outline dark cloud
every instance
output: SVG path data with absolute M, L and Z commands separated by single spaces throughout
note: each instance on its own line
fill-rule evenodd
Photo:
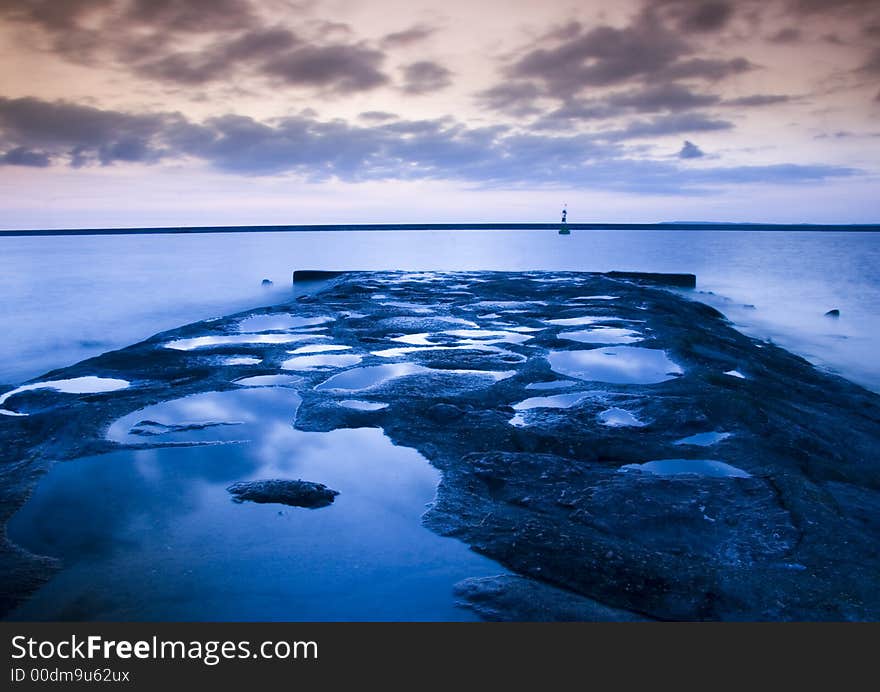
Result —
M 502 69 L 505 80 L 477 94 L 478 102 L 485 107 L 517 117 L 541 115 L 535 126 L 544 129 L 558 128 L 579 120 L 596 120 L 634 113 L 679 112 L 718 105 L 721 99 L 714 94 L 702 93 L 693 86 L 695 82 L 717 82 L 756 68 L 744 57 L 719 58 L 702 56 L 690 34 L 720 30 L 730 21 L 734 4 L 725 1 L 651 0 L 624 26 L 585 26 L 579 22 L 571 22 L 548 31 L 533 44 L 517 52 Z M 609 87 L 630 87 L 626 90 L 603 93 Z
M 535 128 L 541 130 L 568 128 L 575 121 L 606 120 L 644 113 L 681 113 L 714 105 L 720 102 L 720 98 L 713 94 L 698 93 L 680 84 L 657 84 L 659 85 L 609 93 L 602 98 L 588 99 L 570 99 L 558 108 L 545 114 L 534 123 Z
M 681 60 L 666 66 L 662 69 L 657 71 L 656 77 L 667 80 L 690 79 L 697 79 L 707 81 L 716 82 L 732 76 L 753 70 L 757 67 L 745 58 L 739 57 L 730 59 L 718 59 L 696 58 Z
M 791 11 L 800 12 L 808 14 L 817 13 L 841 13 L 841 12 L 862 14 L 866 11 L 875 11 L 878 9 L 876 0 L 788 0 L 788 5 L 787 9 Z
M 790 165 L 720 168 L 680 168 L 667 162 L 632 158 L 631 152 L 616 140 L 621 133 L 579 134 L 560 136 L 518 132 L 503 126 L 471 128 L 451 118 L 358 125 L 343 120 L 321 121 L 308 113 L 264 123 L 245 116 L 228 115 L 194 123 L 174 113 L 136 115 L 60 102 L 47 102 L 34 99 L 1 99 L 0 104 L 0 150 L 6 151 L 2 162 L 44 166 L 51 161 L 76 167 L 134 161 L 149 163 L 186 157 L 202 160 L 218 170 L 236 174 L 257 175 L 294 174 L 308 181 L 336 179 L 348 182 L 399 179 L 443 179 L 497 187 L 584 185 L 598 188 L 663 194 L 700 193 L 728 184 L 809 182 L 857 174 L 855 170 L 831 166 L 804 166 Z M 641 123 L 641 131 L 660 133 L 707 130 L 724 126 L 706 121 L 665 118 Z
M 0 97 L 0 148 L 35 150 L 53 158 L 66 156 L 78 166 L 94 162 L 106 165 L 119 161 L 157 161 L 164 153 L 157 140 L 180 116 L 169 114 L 134 115 L 63 102 L 47 102 L 32 98 L 7 99 Z
M 407 46 L 422 41 L 426 39 L 436 32 L 436 29 L 425 25 L 416 25 L 405 30 L 390 33 L 385 35 L 381 40 L 382 47 L 387 48 L 395 48 L 403 46 Z
M 21 3 L 0 0 L 0 14 L 45 31 L 50 40 L 52 50 L 67 59 L 92 64 L 121 66 L 144 78 L 187 86 L 199 86 L 240 77 L 268 77 L 273 83 L 341 92 L 367 90 L 387 83 L 390 79 L 380 70 L 385 58 L 384 52 L 365 43 L 349 39 L 350 26 L 337 22 L 304 22 L 307 32 L 301 36 L 284 26 L 266 24 L 252 0 L 46 0 L 25 0 Z
M 161 28 L 166 31 L 194 33 L 239 30 L 252 25 L 256 19 L 256 14 L 250 0 L 131 0 L 120 4 L 125 19 L 132 23 Z
M 546 92 L 557 97 L 576 95 L 588 86 L 605 86 L 623 83 L 636 78 L 647 78 L 672 65 L 691 50 L 688 44 L 678 36 L 641 16 L 629 26 L 622 28 L 601 26 L 588 30 L 578 26 L 577 32 L 569 31 L 564 35 L 569 37 L 550 46 L 528 50 L 507 69 L 508 76 L 517 79 L 531 79 L 541 84 Z
M 682 22 L 683 28 L 695 31 L 717 31 L 725 27 L 733 13 L 733 7 L 731 3 L 714 0 L 706 2 L 698 3 L 684 18 Z
M 383 52 L 362 45 L 341 44 L 325 46 L 305 46 L 271 59 L 262 66 L 262 71 L 266 74 L 277 77 L 289 85 L 320 87 L 339 92 L 364 91 L 380 86 L 388 82 L 388 78 L 380 69 L 385 57 Z
M 681 159 L 688 159 L 701 158 L 705 156 L 704 152 L 696 145 L 689 140 L 685 140 L 681 149 L 678 153 L 678 157 Z
M 842 130 L 831 133 L 824 133 L 814 136 L 814 139 L 846 139 L 857 136 L 856 134 L 850 131 Z
M 104 10 L 115 5 L 117 0 L 0 0 L 0 11 L 13 20 L 40 25 L 52 30 L 67 30 L 76 26 L 79 22 Z
M 12 149 L 0 155 L 0 165 L 10 165 L 34 167 L 48 167 L 51 163 L 51 157 L 44 152 L 30 150 L 20 146 Z
M 359 114 L 358 117 L 363 120 L 370 122 L 385 122 L 391 120 L 395 120 L 399 117 L 393 113 L 382 111 L 367 111 Z
M 146 60 L 129 49 L 127 57 L 132 69 L 140 75 L 166 82 L 195 86 L 230 77 L 240 69 L 249 67 L 258 71 L 262 63 L 302 43 L 289 29 L 278 27 L 258 29 L 246 32 L 232 39 L 220 40 L 198 51 L 172 52 L 156 57 L 153 50 L 148 50 Z
M 880 75 L 880 48 L 875 48 L 869 55 L 863 64 L 859 68 L 860 71 L 872 74 Z
M 726 27 L 734 13 L 734 3 L 723 0 L 653 0 L 646 5 L 649 9 L 658 12 L 672 20 L 680 29 L 686 32 L 716 32 Z
M 696 113 L 685 113 L 660 116 L 645 120 L 634 120 L 621 129 L 611 132 L 607 136 L 620 140 L 638 139 L 691 133 L 717 131 L 732 129 L 733 125 L 731 122 Z
M 522 117 L 539 113 L 540 109 L 535 105 L 542 92 L 535 83 L 523 81 L 505 81 L 477 94 L 477 100 L 485 107 L 510 114 L 517 117 Z
M 686 86 L 673 83 L 667 83 L 609 95 L 606 100 L 607 104 L 613 107 L 633 109 L 640 112 L 679 111 L 710 106 L 719 102 L 719 97 L 713 94 L 696 93 Z
M 405 92 L 412 94 L 422 94 L 437 91 L 448 87 L 452 82 L 452 72 L 443 66 L 433 61 L 418 61 L 402 67 L 403 83 L 402 87 Z
M 795 43 L 801 40 L 802 34 L 799 29 L 792 27 L 786 27 L 773 34 L 768 37 L 768 40 L 774 43 L 785 44 Z
M 756 94 L 748 96 L 725 100 L 721 105 L 739 107 L 758 107 L 772 105 L 789 102 L 793 99 L 791 96 L 779 94 Z

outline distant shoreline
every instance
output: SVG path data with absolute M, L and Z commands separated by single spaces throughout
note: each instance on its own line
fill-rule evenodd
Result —
M 0 237 L 139 235 L 237 233 L 267 233 L 329 231 L 434 231 L 479 230 L 558 230 L 562 223 L 443 223 L 433 224 L 379 223 L 375 224 L 321 224 L 234 226 L 155 227 L 149 228 L 57 229 L 31 230 L 0 230 Z M 662 223 L 566 223 L 570 230 L 584 231 L 603 230 L 649 230 L 666 231 L 670 230 L 757 231 L 764 232 L 797 231 L 880 232 L 880 224 L 786 224 L 687 222 L 666 222 Z

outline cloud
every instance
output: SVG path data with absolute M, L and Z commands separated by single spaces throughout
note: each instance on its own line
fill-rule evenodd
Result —
M 690 47 L 682 38 L 641 16 L 628 27 L 599 26 L 589 30 L 574 24 L 564 35 L 565 39 L 547 47 L 538 47 L 526 52 L 506 69 L 509 78 L 534 80 L 541 85 L 546 93 L 559 97 L 567 97 L 578 94 L 587 86 L 605 86 L 623 83 L 635 78 L 647 78 L 674 64 L 680 57 L 690 52 Z
M 863 64 L 859 67 L 859 71 L 865 72 L 874 75 L 880 75 L 880 48 L 875 48 L 869 55 Z
M 391 120 L 395 120 L 399 117 L 393 113 L 382 111 L 366 111 L 359 114 L 358 117 L 363 120 L 370 122 L 385 122 Z
M 788 44 L 795 43 L 801 40 L 802 34 L 799 29 L 792 27 L 786 27 L 769 36 L 768 39 L 771 42 L 781 44 Z
M 145 79 L 193 87 L 243 77 L 267 79 L 274 88 L 283 85 L 337 92 L 364 91 L 390 82 L 381 68 L 386 54 L 375 46 L 350 38 L 351 27 L 339 22 L 301 20 L 296 33 L 287 26 L 267 24 L 261 13 L 270 16 L 260 5 L 249 0 L 74 0 L 24 0 L 20 3 L 0 0 L 0 14 L 44 32 L 50 39 L 51 49 L 63 58 L 96 66 L 117 65 Z
M 756 66 L 745 58 L 739 57 L 728 59 L 718 59 L 696 58 L 678 61 L 657 71 L 656 77 L 669 80 L 686 79 L 696 79 L 715 82 L 756 69 Z
M 135 115 L 59 101 L 49 102 L 31 98 L 8 99 L 0 97 L 0 147 L 13 150 L 38 151 L 48 158 L 67 157 L 74 167 L 96 162 L 106 166 L 118 161 L 157 161 L 165 154 L 156 139 L 173 123 L 180 120 L 181 116 L 174 114 Z
M 504 81 L 488 89 L 482 91 L 477 94 L 477 99 L 484 107 L 506 113 L 518 117 L 537 114 L 541 111 L 535 104 L 542 93 L 538 86 L 532 82 L 522 81 Z
M 641 112 L 653 112 L 665 110 L 674 111 L 681 111 L 713 105 L 720 101 L 717 95 L 696 93 L 686 86 L 673 83 L 666 83 L 647 87 L 636 90 L 612 94 L 606 98 L 606 102 L 609 106 L 620 108 L 628 108 Z
M 436 32 L 435 28 L 420 24 L 401 31 L 389 33 L 382 38 L 380 43 L 383 48 L 394 48 L 406 46 L 423 41 Z
M 340 180 L 348 182 L 434 179 L 501 188 L 584 185 L 594 188 L 658 194 L 702 194 L 728 184 L 796 184 L 854 175 L 859 171 L 843 167 L 790 165 L 716 168 L 688 168 L 661 161 L 633 157 L 633 153 L 621 144 L 622 132 L 555 135 L 519 132 L 506 126 L 470 127 L 452 118 L 354 122 L 339 120 L 323 121 L 308 113 L 265 122 L 233 114 L 194 123 L 177 113 L 133 114 L 62 102 L 50 102 L 33 99 L 0 99 L 0 150 L 5 164 L 46 166 L 49 162 L 77 167 L 131 162 L 152 163 L 190 159 L 202 161 L 217 170 L 238 175 L 295 175 L 307 181 Z M 707 130 L 727 126 L 723 123 L 678 116 L 633 123 L 627 135 Z
M 713 94 L 705 94 L 697 93 L 684 86 L 676 84 L 662 84 L 631 90 L 612 92 L 601 98 L 587 99 L 573 99 L 566 102 L 560 107 L 544 115 L 532 125 L 538 129 L 557 129 L 570 127 L 573 122 L 581 121 L 608 120 L 638 114 L 666 113 L 671 114 L 687 112 L 720 103 L 720 97 Z M 696 129 L 705 129 L 705 124 L 703 115 L 674 120 L 680 123 L 700 123 Z
M 48 167 L 51 163 L 51 159 L 45 152 L 33 151 L 20 146 L 8 151 L 0 155 L 0 165 L 10 165 L 36 167 Z
M 440 90 L 449 86 L 452 82 L 452 72 L 443 66 L 435 62 L 426 60 L 412 63 L 402 68 L 404 81 L 402 87 L 404 91 L 410 94 L 422 94 Z
M 756 94 L 747 96 L 724 100 L 721 105 L 739 107 L 758 107 L 772 105 L 789 102 L 793 99 L 791 96 L 779 94 Z
M 132 23 L 161 28 L 166 31 L 195 33 L 236 30 L 252 25 L 256 18 L 256 13 L 251 3 L 247 0 L 132 0 L 127 3 L 122 3 L 120 7 L 126 19 Z
M 685 113 L 660 116 L 646 120 L 638 120 L 632 121 L 623 128 L 609 133 L 605 136 L 619 140 L 624 140 L 665 136 L 681 134 L 727 130 L 734 126 L 731 122 L 696 113 L 690 114 Z
M 702 91 L 695 85 L 700 82 L 715 83 L 757 68 L 744 57 L 709 57 L 701 54 L 699 44 L 690 35 L 722 30 L 733 16 L 734 6 L 728 1 L 651 0 L 624 26 L 600 25 L 589 27 L 575 21 L 552 28 L 531 44 L 513 53 L 502 67 L 503 80 L 476 94 L 477 102 L 485 108 L 519 118 L 539 116 L 532 126 L 543 130 L 567 127 L 576 122 L 608 119 L 640 113 L 678 113 L 720 105 L 721 97 Z
M 681 30 L 688 32 L 717 32 L 727 26 L 734 13 L 734 3 L 723 0 L 705 0 L 701 2 L 693 0 L 655 0 L 647 3 L 647 7 L 668 17 L 674 21 Z
M 326 46 L 304 46 L 271 59 L 262 66 L 262 71 L 266 74 L 278 77 L 287 84 L 301 86 L 316 86 L 339 92 L 364 91 L 380 86 L 388 82 L 388 78 L 380 69 L 385 57 L 383 52 L 361 45 L 348 45 L 341 44 Z
M 705 154 L 699 147 L 690 141 L 685 140 L 681 149 L 678 154 L 679 159 L 687 159 L 702 158 Z

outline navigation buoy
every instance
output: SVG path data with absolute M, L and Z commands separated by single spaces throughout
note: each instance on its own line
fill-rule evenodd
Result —
M 559 231 L 559 235 L 570 235 L 570 231 L 567 225 L 567 205 L 564 205 L 562 212 L 562 217 L 561 221 L 562 225 Z

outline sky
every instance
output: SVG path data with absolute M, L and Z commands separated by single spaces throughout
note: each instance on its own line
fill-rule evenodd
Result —
M 880 210 L 880 0 L 578 0 L 444 0 L 0 0 L 0 228 L 52 228 L 311 223 L 555 221 L 566 203 L 570 222 L 706 221 L 879 223 Z

